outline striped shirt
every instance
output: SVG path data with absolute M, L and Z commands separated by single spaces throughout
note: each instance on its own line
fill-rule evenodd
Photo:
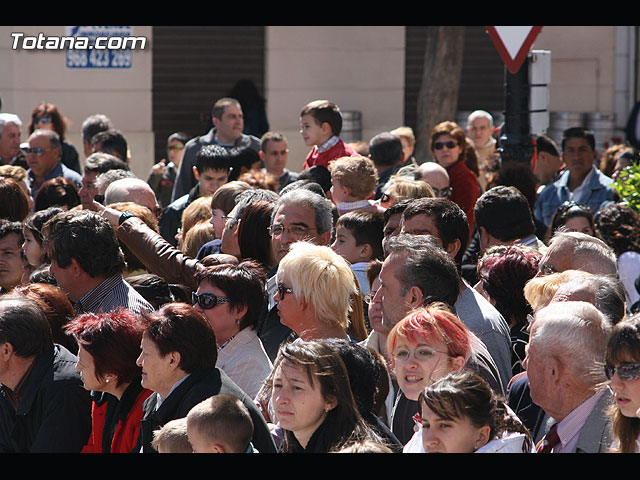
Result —
M 83 296 L 81 299 L 74 303 L 75 314 L 108 312 L 119 307 L 126 308 L 139 315 L 142 311 L 153 311 L 154 309 L 152 305 L 130 285 L 126 282 L 121 274 L 116 274 L 106 279 L 95 288 Z

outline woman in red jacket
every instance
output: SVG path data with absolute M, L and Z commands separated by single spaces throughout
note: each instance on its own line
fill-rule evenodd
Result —
M 476 176 L 464 162 L 464 153 L 467 146 L 465 133 L 459 125 L 450 121 L 445 121 L 435 126 L 431 133 L 430 148 L 438 164 L 446 169 L 450 177 L 451 195 L 448 199 L 458 204 L 468 217 L 470 236 L 474 234 L 474 209 L 476 201 L 481 194 L 481 190 Z
M 142 417 L 142 404 L 152 392 L 141 386 L 141 369 L 136 364 L 136 360 L 140 353 L 142 330 L 135 314 L 125 309 L 118 309 L 110 312 L 97 314 L 89 313 L 81 314 L 68 324 L 65 329 L 76 338 L 79 346 L 77 368 L 80 372 L 85 388 L 92 391 L 94 402 L 92 408 L 92 433 L 87 444 L 83 449 L 83 453 L 130 453 L 136 448 Z

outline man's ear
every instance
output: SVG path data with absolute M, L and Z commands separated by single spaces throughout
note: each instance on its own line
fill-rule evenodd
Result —
M 445 249 L 448 254 L 451 258 L 455 260 L 456 256 L 458 253 L 461 247 L 461 242 L 459 239 L 455 239 L 447 245 Z
M 199 173 L 195 165 L 194 167 L 193 165 L 192 170 L 194 175 L 197 181 L 199 181 Z
M 422 306 L 424 296 L 422 291 L 419 287 L 414 285 L 409 289 L 405 295 L 405 297 L 412 309 L 418 308 Z

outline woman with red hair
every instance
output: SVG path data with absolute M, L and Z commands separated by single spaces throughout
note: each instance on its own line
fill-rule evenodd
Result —
M 483 370 L 476 350 L 479 340 L 473 335 L 456 315 L 445 304 L 433 304 L 425 308 L 421 308 L 410 313 L 393 327 L 387 338 L 387 347 L 391 357 L 391 367 L 400 389 L 398 393 L 392 416 L 391 424 L 393 433 L 405 444 L 404 452 L 422 452 L 420 432 L 416 433 L 413 427 L 414 416 L 418 411 L 418 399 L 421 392 L 430 384 L 449 373 L 469 369 L 475 371 Z
M 94 399 L 92 410 L 93 429 L 87 444 L 82 453 L 133 453 L 137 443 L 143 414 L 142 404 L 153 392 L 141 386 L 141 369 L 135 362 L 140 353 L 140 345 L 143 331 L 135 314 L 127 309 L 118 309 L 107 313 L 96 314 L 92 313 L 81 314 L 66 326 L 66 331 L 74 336 L 79 346 L 77 368 L 80 372 L 85 388 L 92 391 Z

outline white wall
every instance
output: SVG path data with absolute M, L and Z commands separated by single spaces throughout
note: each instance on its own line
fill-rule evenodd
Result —
M 266 86 L 267 110 L 271 129 L 283 132 L 288 140 L 290 149 L 289 166 L 292 170 L 300 169 L 309 150 L 302 141 L 299 132 L 299 114 L 303 106 L 311 100 L 326 99 L 336 102 L 342 110 L 356 110 L 362 112 L 362 140 L 367 141 L 376 134 L 400 126 L 403 118 L 404 94 L 404 26 L 269 26 L 266 32 Z

